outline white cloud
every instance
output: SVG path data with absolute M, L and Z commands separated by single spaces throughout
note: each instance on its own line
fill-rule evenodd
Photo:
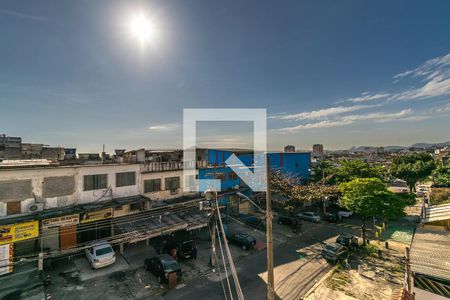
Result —
M 303 112 L 294 114 L 284 115 L 277 115 L 270 117 L 283 120 L 303 120 L 308 119 L 312 120 L 319 119 L 323 119 L 327 117 L 337 115 L 374 107 L 373 105 L 357 105 L 348 107 L 342 106 L 332 107 L 324 109 L 307 112 Z
M 364 92 L 366 93 L 362 93 L 361 96 L 347 99 L 345 102 L 353 102 L 355 103 L 372 101 L 373 100 L 377 100 L 389 97 L 391 95 L 387 93 L 368 94 L 370 93 Z
M 178 126 L 178 124 L 173 123 L 170 123 L 166 124 L 161 124 L 149 126 L 148 129 L 152 131 L 168 131 L 176 129 Z

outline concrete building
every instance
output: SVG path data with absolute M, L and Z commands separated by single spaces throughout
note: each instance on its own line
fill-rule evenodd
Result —
M 323 156 L 324 155 L 324 151 L 323 146 L 322 144 L 315 144 L 314 143 L 313 148 L 312 156 L 318 158 Z
M 21 137 L 10 137 L 3 134 L 1 134 L 0 137 L 0 159 L 20 159 L 21 157 L 21 145 L 22 141 Z

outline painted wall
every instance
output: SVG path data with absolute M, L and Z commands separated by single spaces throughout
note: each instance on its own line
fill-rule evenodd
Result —
M 297 177 L 301 177 L 303 179 L 308 179 L 310 175 L 311 163 L 310 153 L 292 153 L 280 152 L 278 153 L 269 153 L 270 166 L 271 170 L 279 170 L 285 173 L 290 174 Z
M 203 191 L 207 189 L 219 190 L 219 187 L 214 185 L 212 179 L 218 179 L 218 177 L 222 176 L 221 182 L 221 186 L 220 188 L 222 191 L 230 189 L 236 186 L 236 185 L 240 185 L 240 180 L 238 176 L 233 177 L 233 172 L 229 167 L 218 167 L 216 168 L 207 168 L 198 170 L 198 178 L 208 180 L 206 183 L 201 183 L 199 187 L 199 191 Z
M 141 174 L 141 180 L 142 182 L 140 188 L 140 193 L 145 196 L 153 200 L 160 200 L 171 199 L 179 197 L 183 195 L 191 195 L 195 193 L 183 193 L 183 171 L 181 170 L 179 171 L 170 171 L 150 173 L 145 173 Z M 156 192 L 144 193 L 144 181 L 150 179 L 161 179 L 161 191 Z M 165 183 L 165 178 L 169 177 L 179 177 L 180 181 L 180 187 L 177 191 L 177 193 L 173 193 L 169 190 L 166 190 Z

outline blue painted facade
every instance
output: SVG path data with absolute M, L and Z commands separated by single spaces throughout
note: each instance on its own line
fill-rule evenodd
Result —
M 229 150 L 207 149 L 207 160 L 209 167 L 200 169 L 198 171 L 198 179 L 221 179 L 221 191 L 229 190 L 237 186 L 242 186 L 240 178 L 227 166 L 225 166 L 225 161 L 231 156 L 233 152 Z M 304 181 L 308 180 L 310 175 L 311 162 L 310 153 L 305 153 L 275 152 L 273 153 L 269 153 L 270 167 L 271 170 L 278 170 L 286 174 L 300 178 Z M 243 164 L 249 167 L 253 166 L 253 154 L 239 154 L 235 154 Z M 218 187 L 212 186 L 212 182 L 208 183 L 202 183 L 199 187 L 201 191 L 208 189 L 213 189 L 218 190 Z

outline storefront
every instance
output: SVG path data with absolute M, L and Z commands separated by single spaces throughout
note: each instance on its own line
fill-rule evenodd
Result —
M 44 251 L 62 250 L 66 250 L 77 246 L 77 235 L 76 230 L 80 220 L 79 213 L 63 216 L 50 218 L 42 220 L 42 238 L 41 240 L 42 244 L 41 246 Z
M 103 209 L 89 212 L 85 212 L 80 214 L 80 223 L 78 226 L 78 232 L 77 237 L 78 243 L 84 243 L 112 236 L 111 235 L 111 222 L 113 214 L 113 208 L 105 208 Z

